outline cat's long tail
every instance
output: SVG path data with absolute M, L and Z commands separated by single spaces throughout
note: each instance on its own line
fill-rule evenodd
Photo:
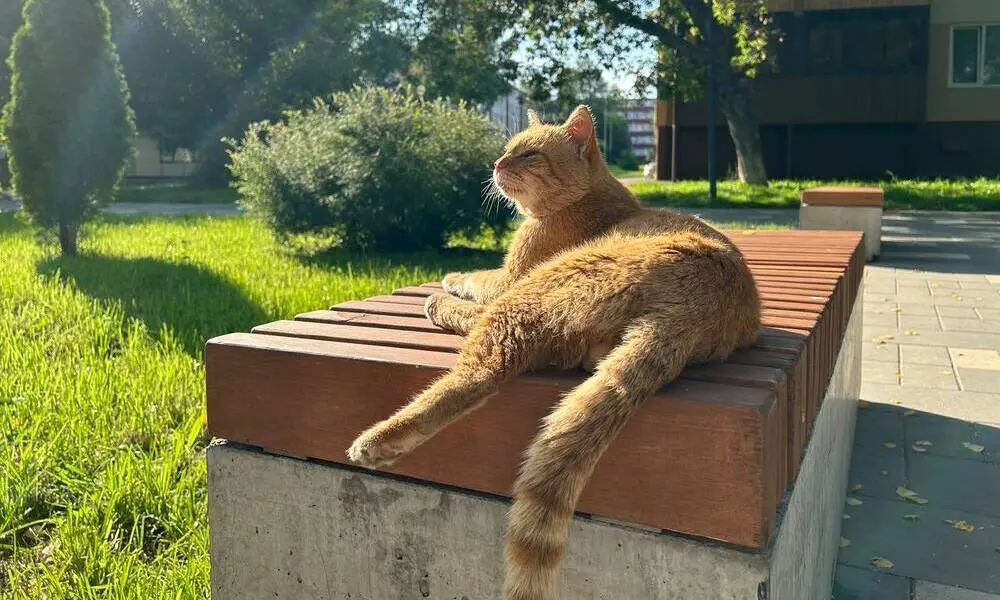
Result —
M 678 376 L 693 353 L 695 336 L 682 331 L 667 331 L 665 326 L 655 320 L 641 320 L 630 327 L 622 343 L 603 360 L 594 374 L 566 396 L 546 419 L 542 430 L 528 450 L 525 464 L 514 487 L 515 501 L 510 513 L 506 547 L 507 565 L 504 600 L 552 600 L 559 566 L 568 532 L 578 498 L 599 459 L 642 403 L 665 384 Z

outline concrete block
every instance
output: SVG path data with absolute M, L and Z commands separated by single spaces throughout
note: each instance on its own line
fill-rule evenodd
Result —
M 501 498 L 329 464 L 269 455 L 252 448 L 222 443 L 208 449 L 209 510 L 211 551 L 211 587 L 213 600 L 344 600 L 381 600 L 432 598 L 447 600 L 498 600 L 503 578 L 503 539 L 508 502 Z M 580 514 L 573 522 L 559 584 L 559 597 L 613 600 L 765 600 L 824 600 L 831 597 L 860 386 L 861 350 L 861 300 L 859 296 L 795 486 L 786 499 L 772 546 L 767 552 L 751 552 Z
M 799 225 L 802 230 L 847 230 L 864 232 L 866 259 L 871 260 L 879 255 L 881 251 L 881 230 L 882 208 L 867 206 L 816 206 L 803 204 L 800 208 L 799 217 Z

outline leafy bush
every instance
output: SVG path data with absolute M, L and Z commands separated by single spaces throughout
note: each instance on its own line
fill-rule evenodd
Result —
M 636 170 L 641 166 L 638 158 L 632 150 L 628 149 L 621 153 L 618 158 L 616 164 L 626 171 L 632 171 Z
M 279 235 L 334 230 L 345 246 L 385 250 L 409 250 L 442 246 L 452 234 L 480 232 L 484 222 L 499 231 L 510 221 L 507 214 L 487 214 L 481 203 L 483 183 L 490 175 L 491 163 L 501 154 L 504 141 L 499 130 L 467 106 L 450 107 L 441 100 L 424 100 L 411 87 L 393 91 L 374 87 L 358 88 L 333 95 L 332 101 L 317 100 L 311 109 L 286 113 L 284 122 L 253 124 L 239 143 L 229 139 L 232 174 L 244 208 L 265 219 Z
M 102 0 L 29 0 L 24 9 L 25 22 L 14 37 L 10 61 L 13 72 L 10 99 L 4 110 L 3 125 L 8 147 L 13 184 L 34 222 L 44 229 L 57 229 L 63 255 L 76 254 L 78 230 L 86 218 L 113 196 L 133 151 L 135 132 L 132 112 L 128 105 L 129 94 L 111 36 L 108 12 Z

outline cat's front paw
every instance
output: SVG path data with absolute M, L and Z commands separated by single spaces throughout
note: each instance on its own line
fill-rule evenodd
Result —
M 452 297 L 447 293 L 435 293 L 425 299 L 424 310 L 425 316 L 436 326 L 443 327 L 440 315 L 441 305 Z
M 360 435 L 352 444 L 347 453 L 349 459 L 353 462 L 369 468 L 377 468 L 390 465 L 422 442 L 425 436 L 418 433 L 413 427 L 395 423 L 391 420 L 386 420 L 375 425 Z
M 461 273 L 450 273 L 443 278 L 442 282 L 442 286 L 445 292 L 454 295 L 459 295 L 462 288 L 465 276 Z

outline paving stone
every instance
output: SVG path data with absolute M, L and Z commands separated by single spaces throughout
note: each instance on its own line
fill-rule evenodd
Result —
M 925 389 L 862 381 L 860 398 L 872 403 L 936 414 L 945 417 L 993 426 L 1000 427 L 1000 394 L 959 391 Z
M 884 450 L 884 443 L 891 442 L 901 449 L 905 441 L 902 414 L 905 409 L 889 406 L 870 406 L 858 410 L 855 432 L 855 447 Z
M 885 573 L 880 573 L 854 567 L 839 565 L 836 570 L 832 596 L 832 600 L 910 600 L 910 582 L 904 578 Z
M 862 332 L 863 340 L 870 341 L 876 337 L 885 336 L 888 341 L 895 343 L 902 343 L 927 346 L 940 346 L 995 350 L 998 346 L 998 334 L 943 331 L 916 331 L 917 335 L 906 336 L 904 330 L 894 330 L 883 328 L 864 326 Z
M 970 319 L 979 319 L 979 316 L 972 307 L 963 307 L 943 306 L 937 308 L 939 315 L 943 317 L 948 317 Z
M 936 316 L 935 306 L 929 303 L 922 304 L 906 302 L 896 304 L 900 310 L 899 315 L 920 316 Z
M 896 306 L 897 305 L 879 302 L 863 303 L 863 310 L 865 316 L 872 314 L 897 314 Z
M 908 387 L 916 386 L 921 388 L 945 390 L 960 390 L 959 386 L 951 367 L 942 366 L 911 364 L 901 364 L 901 385 Z M 866 365 L 863 365 L 863 381 L 865 371 Z M 885 380 L 880 382 L 887 383 Z
M 942 585 L 924 581 L 916 581 L 914 584 L 914 600 L 1000 600 L 1000 595 L 993 594 L 956 587 Z
M 1000 392 L 1000 370 L 984 369 L 958 368 L 958 377 L 962 389 L 975 392 L 995 393 Z
M 862 363 L 862 381 L 869 382 L 867 381 L 882 383 L 899 385 L 901 381 L 902 375 L 897 364 L 890 362 L 874 362 Z
M 899 314 L 899 328 L 905 331 L 910 330 L 916 331 L 920 333 L 927 331 L 940 331 L 942 330 L 939 318 L 936 316 L 921 316 L 905 314 Z
M 863 365 L 869 362 L 880 362 L 894 364 L 898 370 L 899 358 L 899 346 L 896 344 L 876 344 L 868 342 L 863 345 L 862 354 L 862 363 Z
M 959 281 L 960 288 L 974 290 L 992 290 L 997 289 L 997 284 L 991 283 L 988 279 L 987 281 L 977 280 L 972 280 L 968 281 Z
M 929 287 L 933 289 L 937 288 L 944 289 L 959 289 L 963 282 L 959 281 L 947 281 L 943 280 L 930 279 L 928 282 Z M 975 281 L 977 282 L 969 282 L 972 283 L 976 283 L 978 284 L 983 282 Z
M 973 318 L 962 318 L 941 317 L 944 331 L 956 331 L 988 333 L 1000 333 L 1000 320 L 981 320 L 977 317 Z
M 1000 464 L 928 454 L 916 454 L 907 446 L 907 466 L 909 473 L 910 488 L 917 492 L 935 507 L 1000 518 Z M 969 517 L 969 522 L 977 526 L 982 525 Z M 1000 574 L 1000 556 L 995 558 Z M 1000 529 L 996 533 L 1000 539 Z
M 932 365 L 946 367 L 950 367 L 952 363 L 947 348 L 930 346 L 918 346 L 906 344 L 907 345 L 900 345 L 900 364 L 911 365 L 909 364 Z
M 860 497 L 870 497 L 891 500 L 896 499 L 895 492 L 898 486 L 904 486 L 908 483 L 905 472 L 904 446 L 901 436 L 882 434 L 883 441 L 895 440 L 895 448 L 885 448 L 881 441 L 874 445 L 854 445 L 848 489 L 852 495 Z M 873 432 L 870 437 L 875 438 L 877 433 Z M 855 488 L 860 485 L 860 489 Z
M 996 549 L 1000 544 L 1000 519 L 939 508 L 932 497 L 929 504 L 921 506 L 903 501 L 889 501 L 866 497 L 860 506 L 846 507 L 851 518 L 843 521 L 842 537 L 850 541 L 850 545 L 839 550 L 841 564 L 897 576 L 934 581 L 944 584 L 967 587 L 996 593 L 1000 591 L 1000 571 L 997 567 L 999 559 Z M 965 521 L 984 528 L 969 534 L 955 529 L 945 521 Z M 872 564 L 873 558 L 883 558 L 893 562 L 893 568 L 878 570 Z M 917 515 L 917 521 L 904 520 L 905 515 Z
M 972 348 L 952 347 L 948 349 L 954 365 L 959 368 L 964 368 L 990 370 L 1000 371 L 1000 351 Z
M 988 462 L 1000 463 L 1000 428 L 962 420 L 949 418 L 939 415 L 911 410 L 911 414 L 904 411 L 902 421 L 906 446 L 911 447 L 917 441 L 926 440 L 932 442 L 932 446 L 926 448 L 926 454 L 930 455 Z M 977 446 L 983 446 L 979 452 Z M 973 445 L 970 449 L 966 444 Z
M 873 326 L 894 329 L 898 328 L 898 321 L 897 314 L 893 312 L 878 313 L 874 312 L 865 312 L 863 315 L 863 324 Z

